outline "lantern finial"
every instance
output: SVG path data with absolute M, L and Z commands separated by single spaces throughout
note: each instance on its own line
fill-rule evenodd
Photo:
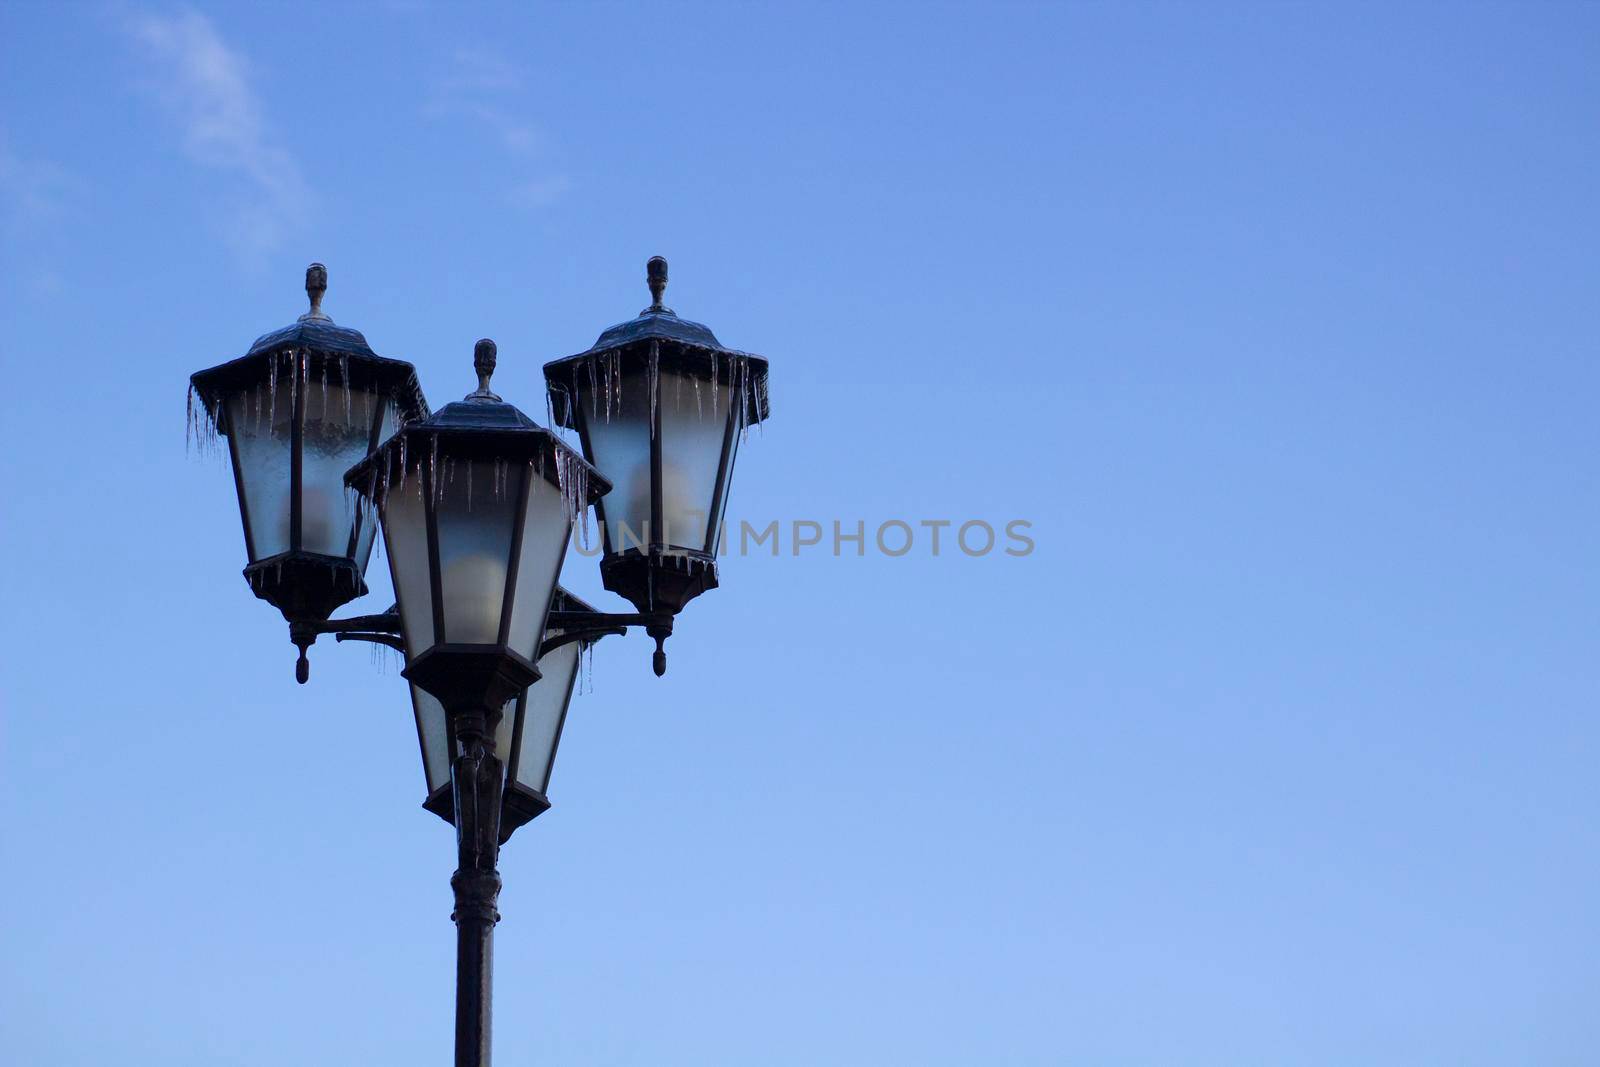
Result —
M 671 310 L 664 307 L 662 300 L 668 279 L 668 262 L 663 256 L 652 256 L 647 263 L 647 279 L 653 302 L 646 312 L 658 312 Z
M 476 342 L 474 350 L 474 368 L 478 377 L 478 389 L 467 396 L 466 400 L 483 400 L 501 403 L 501 397 L 490 390 L 489 384 L 497 362 L 497 345 L 492 339 L 484 338 Z
M 332 322 L 331 318 L 322 311 L 321 303 L 328 286 L 327 268 L 321 262 L 314 262 L 306 268 L 305 286 L 310 302 L 310 310 L 298 318 L 303 322 Z

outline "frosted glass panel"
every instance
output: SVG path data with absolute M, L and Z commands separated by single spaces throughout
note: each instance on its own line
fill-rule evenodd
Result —
M 291 447 L 293 414 L 290 384 L 286 373 L 278 382 L 276 393 L 266 387 L 229 398 L 227 415 L 229 444 L 239 468 L 254 552 L 252 563 L 290 550 Z
M 350 537 L 357 516 L 353 495 L 344 491 L 343 474 L 368 453 L 376 398 L 366 391 L 348 390 L 343 385 L 314 383 L 307 388 L 302 457 L 302 550 L 343 557 L 351 551 Z M 392 422 L 393 400 L 385 397 L 381 402 L 387 422 Z M 364 571 L 364 555 L 359 561 Z
M 531 482 L 517 577 L 512 619 L 508 637 L 510 647 L 530 660 L 537 660 L 537 644 L 541 639 L 549 604 L 566 550 L 571 528 L 565 505 L 558 488 L 531 469 L 527 474 Z
M 408 662 L 430 648 L 434 642 L 428 547 L 422 476 L 413 471 L 403 484 L 391 484 L 384 503 L 383 523 L 393 582 L 402 618 Z
M 518 493 L 514 479 L 508 484 L 497 484 L 495 464 L 487 461 L 455 462 L 441 487 L 437 508 L 438 533 L 445 640 L 450 643 L 493 644 L 498 642 Z
M 428 794 L 450 782 L 450 757 L 452 746 L 448 735 L 445 711 L 439 700 L 413 684 L 410 688 L 418 730 Z
M 360 527 L 354 560 L 362 574 L 366 573 L 378 526 L 374 511 L 368 505 L 361 508 Z M 377 439 L 380 443 L 387 440 L 393 433 L 398 422 L 397 408 L 392 402 L 384 404 L 382 411 L 382 423 Z
M 596 410 L 586 386 L 577 403 L 586 426 L 593 463 L 612 484 L 612 489 L 601 499 L 610 551 L 618 552 L 648 544 L 651 512 L 651 465 L 647 375 L 641 370 L 623 376 L 619 397 L 614 397 L 608 419 L 603 399 Z
M 704 379 L 662 371 L 660 384 L 662 440 L 662 494 L 664 543 L 696 550 L 708 550 L 707 530 L 728 422 L 731 388 L 723 382 L 713 388 L 708 377 Z
M 528 690 L 515 778 L 518 783 L 542 793 L 547 791 L 550 769 L 577 673 L 581 642 L 573 642 L 557 648 L 537 662 L 543 677 Z
M 724 539 L 722 531 L 725 524 L 725 517 L 731 490 L 732 477 L 743 428 L 743 422 L 735 424 L 734 433 L 729 449 L 727 469 L 723 472 L 722 489 L 718 513 L 714 518 L 715 524 L 711 531 L 711 543 L 708 549 L 714 556 L 720 551 L 721 543 Z

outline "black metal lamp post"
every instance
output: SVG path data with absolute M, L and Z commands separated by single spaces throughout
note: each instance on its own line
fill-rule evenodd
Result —
M 458 935 L 457 1050 L 470 1064 L 489 1061 L 492 938 L 500 880 L 497 870 L 506 764 L 494 743 L 506 708 L 542 676 L 536 664 L 551 602 L 573 524 L 608 485 L 557 437 L 489 390 L 497 356 L 493 341 L 480 340 L 473 356 L 479 387 L 464 399 L 406 427 L 347 473 L 346 482 L 382 520 L 404 637 L 407 680 L 443 705 L 454 753 L 451 763 L 451 795 L 458 841 L 458 868 L 452 879 Z
M 489 1065 L 493 925 L 498 921 L 498 849 L 516 829 L 549 808 L 548 782 L 584 645 L 640 625 L 656 640 L 655 673 L 665 670 L 662 643 L 687 600 L 716 585 L 716 549 L 739 433 L 767 415 L 765 360 L 721 347 L 706 328 L 679 320 L 659 303 L 666 262 L 657 258 L 649 266 L 654 303 L 639 319 L 607 331 L 591 351 L 545 368 L 560 422 L 578 427 L 587 455 L 603 460 L 601 471 L 490 390 L 496 345 L 480 340 L 473 352 L 479 387 L 462 400 L 429 415 L 410 364 L 377 357 L 357 331 L 335 328 L 319 310 L 327 272 L 317 263 L 306 272 L 312 310 L 296 324 L 259 339 L 244 358 L 192 376 L 191 390 L 201 401 L 201 429 L 228 435 L 249 557 L 246 575 L 257 595 L 281 608 L 300 653 L 296 678 L 307 680 L 306 650 L 320 634 L 383 643 L 404 653 L 428 790 L 424 806 L 456 826 L 459 864 L 453 878 L 458 945 L 455 1063 L 460 1067 Z M 630 548 L 606 525 L 603 582 L 636 604 L 638 613 L 600 613 L 556 585 L 574 525 L 612 487 L 606 467 L 627 477 L 630 494 L 612 522 L 642 521 L 643 541 Z M 398 603 L 381 614 L 329 620 L 331 610 L 365 592 L 364 570 L 380 522 Z M 570 393 L 558 388 L 559 371 L 572 369 Z

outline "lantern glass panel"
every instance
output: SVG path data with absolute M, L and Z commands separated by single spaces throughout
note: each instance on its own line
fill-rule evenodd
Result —
M 525 473 L 529 486 L 520 556 L 518 564 L 511 621 L 508 631 L 508 645 L 531 662 L 538 659 L 538 644 L 542 639 L 544 624 L 568 543 L 571 528 L 566 503 L 559 488 L 530 467 Z
M 514 732 L 516 716 L 521 697 L 507 702 L 503 707 L 501 716 L 496 726 L 493 739 L 495 756 L 501 760 L 503 768 L 509 764 L 509 758 Z
M 293 405 L 291 384 L 286 377 L 277 379 L 275 391 L 268 387 L 237 393 L 227 399 L 228 438 L 238 470 L 250 530 L 251 562 L 255 562 L 290 550 L 290 514 Z
M 731 438 L 728 445 L 728 461 L 726 467 L 722 472 L 718 510 L 713 519 L 714 525 L 710 528 L 708 551 L 715 555 L 720 552 L 725 516 L 731 491 L 731 483 L 737 455 L 745 424 L 741 416 L 736 415 Z
M 449 783 L 452 745 L 449 735 L 445 710 L 438 700 L 417 686 L 410 686 L 422 755 L 428 794 Z
M 723 447 L 726 441 L 733 390 L 723 381 L 714 386 L 709 379 L 663 370 L 660 381 L 662 452 L 662 493 L 663 543 L 701 551 L 711 551 L 707 533 L 716 492 Z
M 555 751 L 577 673 L 582 642 L 572 642 L 553 650 L 537 662 L 543 677 L 527 691 L 515 768 L 516 782 L 541 794 L 546 793 Z
M 438 493 L 437 514 L 440 578 L 445 640 L 450 643 L 489 644 L 498 643 L 516 515 L 517 491 L 504 483 L 504 474 L 493 461 L 465 461 L 445 464 L 434 476 L 445 480 Z
M 392 399 L 331 383 L 318 389 L 314 384 L 306 390 L 302 461 L 302 550 L 340 557 L 351 554 L 350 536 L 357 523 L 355 497 L 344 490 L 344 472 L 367 455 L 372 439 L 372 421 L 381 418 L 379 441 L 393 431 L 396 407 Z M 356 564 L 364 571 L 370 550 L 373 516 L 363 515 L 358 533 Z
M 392 484 L 384 498 L 383 519 L 386 543 L 392 577 L 402 621 L 408 658 L 415 658 L 434 644 L 433 620 L 426 510 L 423 489 L 424 478 L 414 470 L 402 484 Z
M 625 374 L 609 405 L 589 390 L 578 393 L 575 403 L 579 405 L 595 467 L 613 484 L 602 501 L 609 551 L 618 552 L 647 545 L 655 535 L 649 528 L 651 516 L 651 446 L 648 379 L 643 370 Z

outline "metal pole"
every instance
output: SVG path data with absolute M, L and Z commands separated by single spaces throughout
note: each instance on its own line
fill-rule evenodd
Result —
M 455 1067 L 491 1067 L 492 954 L 494 925 L 500 917 L 496 905 L 502 879 L 496 870 L 503 785 L 503 765 L 494 752 L 494 732 L 501 709 L 471 708 L 459 710 L 450 717 L 460 753 L 451 767 L 458 842 L 458 867 L 451 880 L 456 905 L 452 916 L 458 928 Z

